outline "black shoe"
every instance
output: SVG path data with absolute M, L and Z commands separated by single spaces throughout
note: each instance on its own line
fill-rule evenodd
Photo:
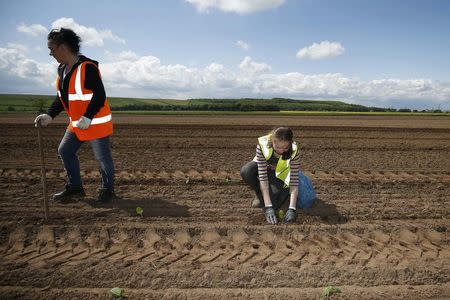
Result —
M 61 192 L 57 193 L 53 195 L 53 200 L 57 202 L 64 202 L 68 201 L 75 200 L 82 198 L 86 195 L 82 186 L 70 186 L 66 185 L 65 190 Z
M 106 189 L 100 189 L 99 191 L 99 195 L 96 201 L 98 203 L 107 203 L 113 200 L 115 196 L 115 195 L 114 191 Z

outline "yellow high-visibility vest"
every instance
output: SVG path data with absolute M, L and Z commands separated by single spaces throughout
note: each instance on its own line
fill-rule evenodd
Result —
M 277 177 L 285 183 L 285 187 L 289 187 L 290 176 L 291 170 L 290 165 L 290 161 L 297 155 L 298 149 L 297 143 L 293 141 L 292 146 L 292 153 L 291 157 L 285 160 L 281 156 L 279 159 L 276 168 L 275 172 Z M 262 152 L 264 156 L 267 161 L 272 157 L 274 151 L 272 147 L 269 147 L 269 143 L 271 136 L 271 134 L 264 136 L 258 138 L 258 142 L 260 146 Z

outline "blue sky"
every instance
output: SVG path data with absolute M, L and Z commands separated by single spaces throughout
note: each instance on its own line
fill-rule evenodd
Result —
M 66 27 L 74 29 L 83 39 L 81 53 L 99 61 L 107 93 L 112 96 L 183 99 L 197 97 L 256 97 L 260 98 L 287 97 L 298 99 L 334 99 L 354 103 L 384 107 L 450 110 L 450 1 L 442 0 L 338 0 L 246 0 L 88 1 L 30 1 L 17 0 L 0 2 L 0 93 L 31 93 L 54 94 L 54 81 L 56 74 L 56 62 L 48 54 L 46 35 L 51 28 Z

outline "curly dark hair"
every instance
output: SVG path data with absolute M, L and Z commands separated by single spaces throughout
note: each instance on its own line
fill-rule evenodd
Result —
M 78 54 L 80 50 L 80 47 L 81 39 L 73 30 L 65 28 L 62 28 L 58 29 L 52 29 L 48 35 L 48 40 L 58 45 L 64 44 L 70 48 L 73 53 Z

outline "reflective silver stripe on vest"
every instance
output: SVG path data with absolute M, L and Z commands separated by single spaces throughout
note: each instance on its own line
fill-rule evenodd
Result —
M 81 94 L 83 95 L 77 94 L 69 94 L 68 96 L 68 100 L 71 101 L 90 101 L 92 98 L 93 94 L 91 93 L 89 94 Z
M 92 119 L 91 125 L 94 125 L 106 123 L 110 121 L 111 121 L 112 117 L 110 113 L 109 115 L 102 117 Z M 72 127 L 77 127 L 79 121 L 72 121 L 71 117 L 70 119 L 71 123 L 72 123 Z
M 81 83 L 81 70 L 82 64 L 81 64 L 77 67 L 77 71 L 75 79 L 75 94 L 69 94 L 68 96 L 68 100 L 71 101 L 81 100 L 82 101 L 89 101 L 91 100 L 93 95 L 92 93 L 84 94 L 83 93 Z

